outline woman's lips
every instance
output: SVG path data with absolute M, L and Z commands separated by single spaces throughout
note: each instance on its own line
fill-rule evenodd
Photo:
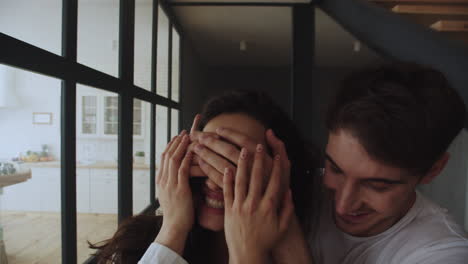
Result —
M 212 209 L 219 210 L 219 211 L 224 212 L 224 199 L 223 192 L 221 191 L 214 191 L 205 186 L 203 190 L 204 198 L 204 204 L 208 207 Z

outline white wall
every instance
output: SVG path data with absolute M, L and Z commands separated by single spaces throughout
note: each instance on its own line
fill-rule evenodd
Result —
M 468 180 L 468 164 L 467 160 L 468 154 L 468 132 L 464 128 L 451 145 L 448 151 L 450 154 L 450 159 L 445 169 L 429 184 L 421 186 L 421 190 L 423 193 L 442 206 L 448 209 L 450 213 L 454 216 L 458 223 L 466 225 L 464 229 L 468 231 L 468 211 L 466 207 L 468 203 L 468 192 L 465 184 Z
M 3 135 L 0 139 L 0 159 L 9 159 L 27 150 L 40 151 L 42 144 L 48 144 L 54 156 L 60 157 L 60 80 L 55 79 L 14 69 L 10 71 L 14 78 L 16 93 L 20 102 L 20 106 L 13 108 L 0 108 L 0 129 Z M 118 50 L 119 0 L 93 1 L 86 1 L 80 0 L 78 11 L 78 62 L 114 76 L 118 75 Z M 61 53 L 61 31 L 62 9 L 61 0 L 0 0 L 0 32 L 7 34 L 57 54 Z M 149 90 L 151 77 L 151 42 L 152 4 L 144 1 L 137 1 L 135 20 L 135 84 Z M 114 161 L 117 156 L 117 139 L 83 138 L 77 137 L 77 159 L 82 161 L 84 152 L 91 150 L 93 156 L 100 160 Z M 149 131 L 150 109 L 149 104 L 144 103 L 144 138 L 134 140 L 134 151 L 145 151 L 147 162 L 149 158 Z M 50 112 L 54 115 L 52 125 L 32 125 L 32 112 Z M 91 88 L 85 88 L 79 85 L 77 94 L 84 90 L 91 90 L 98 94 L 103 94 L 102 90 Z M 160 49 L 167 50 L 167 41 L 159 40 L 158 45 Z M 162 61 L 167 61 L 167 52 L 158 55 Z M 167 72 L 167 67 L 160 65 L 159 73 Z M 157 136 L 157 140 L 163 140 L 165 145 L 165 138 Z M 162 86 L 167 85 L 167 79 L 165 83 L 157 82 Z

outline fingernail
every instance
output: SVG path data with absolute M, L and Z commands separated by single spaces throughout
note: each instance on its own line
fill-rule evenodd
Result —
M 263 146 L 260 144 L 259 143 L 256 147 L 256 151 L 258 152 L 262 152 L 263 150 Z
M 240 156 L 242 159 L 246 159 L 247 157 L 247 149 L 246 148 L 242 148 Z
M 276 136 L 273 130 L 271 129 L 269 129 L 269 133 L 273 136 L 276 137 Z
M 275 160 L 280 160 L 280 155 L 278 154 L 279 155 L 275 155 Z
M 181 136 L 186 134 L 188 132 L 186 130 L 182 130 L 179 135 Z
M 201 159 L 200 158 L 198 162 L 200 166 L 204 166 L 206 163 Z
M 224 175 L 229 176 L 230 172 L 230 169 L 226 167 L 224 170 Z
M 217 134 L 218 133 L 222 133 L 224 130 L 224 128 L 220 127 L 216 129 Z

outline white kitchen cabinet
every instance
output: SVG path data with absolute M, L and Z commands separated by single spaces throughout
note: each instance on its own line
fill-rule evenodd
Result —
M 90 169 L 86 168 L 78 168 L 76 172 L 76 184 L 77 188 L 76 190 L 77 196 L 76 200 L 77 204 L 77 212 L 80 213 L 89 213 L 90 211 Z
M 133 173 L 133 214 L 138 214 L 150 204 L 150 187 L 149 170 L 134 170 Z
M 61 208 L 61 171 L 59 167 L 31 167 L 31 179 L 24 182 L 3 188 L 4 193 L 1 197 L 2 201 L 2 210 L 21 211 L 31 211 L 60 212 Z M 76 171 L 76 191 L 77 213 L 106 213 L 117 214 L 118 200 L 117 169 L 101 168 L 82 168 L 78 167 Z M 140 212 L 150 204 L 150 187 L 149 170 L 145 169 L 137 169 L 133 171 L 133 211 L 135 215 Z
M 61 212 L 61 176 L 60 168 L 33 168 L 32 173 L 32 177 L 37 176 L 39 183 L 35 187 L 40 189 L 40 196 L 36 198 L 40 198 L 40 206 L 39 211 L 50 212 Z
M 90 190 L 90 213 L 109 213 L 116 214 L 117 212 L 118 197 L 117 180 L 117 169 L 90 169 L 89 177 L 90 185 L 89 192 Z

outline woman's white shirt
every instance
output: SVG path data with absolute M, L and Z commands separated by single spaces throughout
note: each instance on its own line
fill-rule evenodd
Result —
M 147 250 L 143 256 L 137 264 L 189 264 L 184 259 L 175 252 L 169 248 L 163 245 L 153 242 Z

